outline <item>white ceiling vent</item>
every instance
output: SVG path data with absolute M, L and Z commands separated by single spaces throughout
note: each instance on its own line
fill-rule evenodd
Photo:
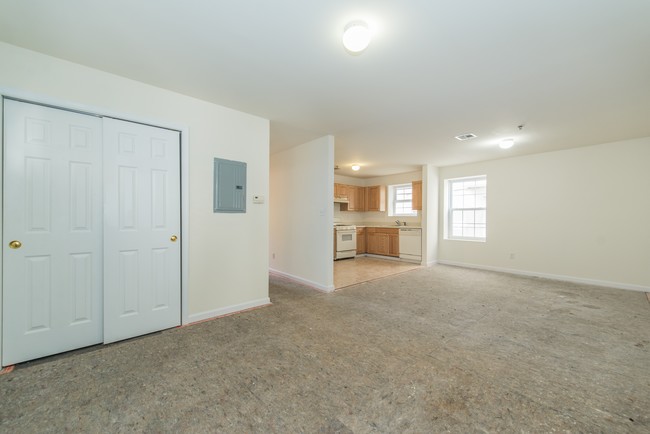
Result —
M 461 141 L 463 141 L 475 138 L 478 137 L 474 134 L 472 133 L 468 133 L 466 134 L 462 134 L 454 137 L 458 140 Z

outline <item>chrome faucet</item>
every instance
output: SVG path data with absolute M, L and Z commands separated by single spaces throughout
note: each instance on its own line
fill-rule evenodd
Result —
M 397 226 L 400 226 L 401 224 L 400 220 L 396 220 L 395 222 Z

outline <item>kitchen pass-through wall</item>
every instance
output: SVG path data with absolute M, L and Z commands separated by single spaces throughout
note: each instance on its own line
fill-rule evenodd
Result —
M 5 149 L 3 239 L 6 244 L 3 249 L 3 338 L 2 365 L 8 365 L 103 342 L 107 343 L 179 325 L 181 320 L 180 171 L 180 135 L 177 131 L 6 99 L 4 103 Z

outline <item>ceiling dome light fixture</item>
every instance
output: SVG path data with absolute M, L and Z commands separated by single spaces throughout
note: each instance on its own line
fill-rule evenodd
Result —
M 499 147 L 502 149 L 507 149 L 511 148 L 514 144 L 514 139 L 510 138 L 502 140 L 499 144 Z
M 360 165 L 358 164 L 353 164 L 351 167 L 353 171 L 359 171 L 360 169 Z
M 366 22 L 360 20 L 356 20 L 349 23 L 345 26 L 342 41 L 346 50 L 352 54 L 358 54 L 365 50 L 368 46 L 371 40 L 371 33 Z

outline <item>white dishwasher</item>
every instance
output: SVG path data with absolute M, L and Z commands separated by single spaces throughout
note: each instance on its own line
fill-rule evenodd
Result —
M 403 227 L 399 229 L 399 255 L 400 259 L 415 262 L 421 262 L 422 258 L 422 244 L 421 235 L 422 233 L 421 228 L 413 228 Z

